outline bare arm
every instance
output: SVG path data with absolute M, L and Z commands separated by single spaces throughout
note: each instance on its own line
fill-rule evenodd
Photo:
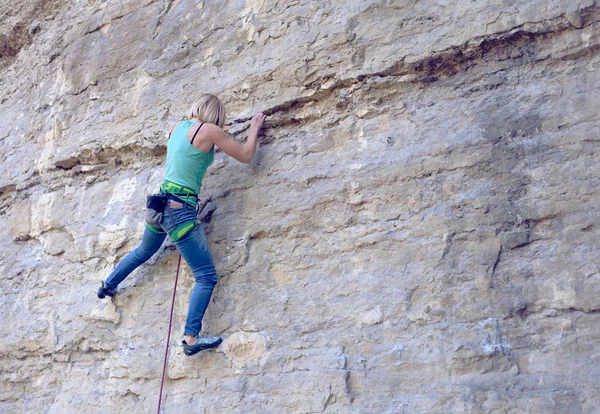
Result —
M 257 138 L 266 116 L 262 112 L 254 115 L 251 121 L 251 125 L 249 134 L 246 143 L 242 145 L 228 138 L 224 132 L 219 128 L 217 127 L 211 135 L 213 143 L 221 148 L 228 155 L 243 163 L 250 163 L 255 154 L 257 143 Z

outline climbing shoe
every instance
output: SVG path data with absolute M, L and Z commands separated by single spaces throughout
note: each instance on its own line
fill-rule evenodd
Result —
M 196 342 L 192 345 L 188 345 L 185 340 L 182 341 L 183 349 L 186 356 L 191 356 L 203 350 L 204 350 L 216 347 L 223 341 L 221 337 L 216 336 L 214 337 L 200 337 L 196 338 Z
M 116 293 L 116 291 L 105 286 L 105 284 L 103 280 L 101 283 L 101 287 L 98 289 L 97 294 L 98 298 L 102 299 L 106 297 L 106 296 L 113 297 Z

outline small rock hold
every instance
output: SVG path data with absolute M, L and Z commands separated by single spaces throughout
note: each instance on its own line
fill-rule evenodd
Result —
M 34 20 L 30 25 L 28 29 L 28 31 L 30 35 L 34 35 L 38 33 L 41 29 L 41 22 L 38 20 Z
M 578 29 L 582 28 L 584 24 L 583 16 L 579 10 L 573 10 L 575 11 L 570 11 L 566 13 L 566 17 L 568 21 L 569 21 L 571 25 Z
M 91 313 L 87 319 L 89 319 L 107 322 L 111 322 L 115 324 L 118 324 L 120 320 L 120 313 L 118 313 L 114 304 L 111 300 L 101 302 L 96 308 L 93 309 Z
M 363 118 L 371 113 L 371 112 L 369 109 L 365 108 L 360 108 L 356 113 L 359 118 Z
M 366 312 L 359 316 L 358 321 L 359 326 L 375 325 L 381 323 L 383 320 L 383 314 L 378 305 L 377 307 L 373 309 Z
M 31 214 L 32 204 L 28 201 L 18 203 L 14 203 L 7 212 L 8 219 L 8 223 L 7 227 L 8 233 L 12 236 L 14 240 L 25 240 L 29 239 L 31 230 Z
M 256 360 L 265 353 L 267 346 L 267 341 L 260 333 L 236 332 L 224 341 L 221 346 L 226 356 L 236 365 L 242 366 L 246 365 L 252 361 Z
M 64 232 L 58 231 L 50 231 L 52 232 L 45 233 L 39 236 L 38 238 L 43 249 L 46 254 L 56 256 L 64 253 L 67 249 L 73 245 L 73 241 L 70 235 Z

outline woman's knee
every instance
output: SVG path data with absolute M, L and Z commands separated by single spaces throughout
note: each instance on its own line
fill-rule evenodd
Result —
M 139 247 L 134 251 L 137 259 L 142 262 L 145 262 L 150 259 L 155 252 L 154 250 L 142 249 L 144 248 Z
M 194 278 L 197 283 L 207 284 L 212 286 L 216 285 L 217 281 L 217 274 L 214 266 L 204 266 L 193 271 Z

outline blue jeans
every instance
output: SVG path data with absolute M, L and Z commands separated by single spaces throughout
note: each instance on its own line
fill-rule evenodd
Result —
M 195 279 L 195 285 L 192 291 L 188 308 L 188 314 L 184 331 L 184 335 L 196 336 L 201 330 L 203 317 L 209 303 L 212 292 L 217 281 L 217 277 L 213 261 L 205 234 L 201 226 L 198 225 L 174 243 L 189 266 Z M 196 212 L 194 207 L 186 203 L 182 203 L 184 207 L 178 208 L 170 207 L 168 202 L 160 225 L 163 232 L 157 233 L 146 227 L 140 245 L 120 262 L 107 279 L 105 285 L 109 288 L 114 289 L 134 270 L 149 259 L 160 247 L 168 234 L 178 226 L 190 220 L 196 220 Z M 181 201 L 176 197 L 169 195 L 169 200 Z

